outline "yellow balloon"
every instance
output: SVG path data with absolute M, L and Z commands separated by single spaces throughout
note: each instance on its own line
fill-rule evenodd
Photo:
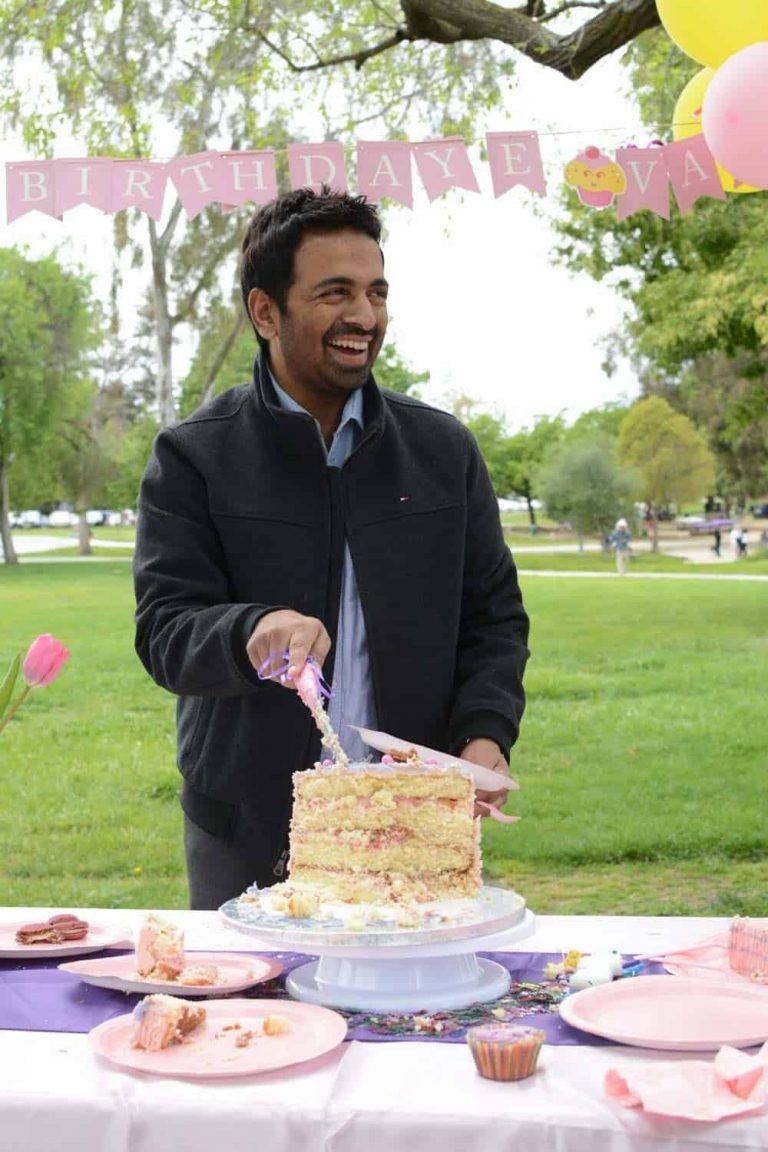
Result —
M 669 36 L 685 54 L 705 65 L 715 68 L 741 49 L 756 42 L 768 40 L 768 0 L 657 0 L 658 15 Z
M 678 98 L 673 117 L 673 139 L 680 140 L 702 133 L 702 107 L 706 91 L 715 73 L 713 68 L 705 68 L 695 75 L 687 84 Z M 758 191 L 754 187 L 744 184 L 736 184 L 732 175 L 717 164 L 717 168 L 723 188 L 726 192 L 748 193 Z

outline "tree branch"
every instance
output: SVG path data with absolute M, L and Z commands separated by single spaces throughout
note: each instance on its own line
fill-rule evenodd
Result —
M 207 375 L 205 384 L 198 404 L 206 403 L 212 396 L 216 380 L 228 354 L 234 345 L 245 323 L 245 311 L 244 307 L 239 307 L 236 312 L 235 320 L 216 354 Z
M 326 57 L 318 56 L 314 62 L 300 64 L 252 23 L 244 29 L 254 35 L 296 73 L 318 71 L 349 63 L 359 70 L 369 59 L 405 42 L 427 41 L 447 45 L 469 40 L 494 40 L 513 48 L 539 64 L 559 72 L 567 78 L 576 80 L 601 59 L 630 42 L 642 32 L 660 24 L 655 0 L 563 0 L 549 12 L 540 0 L 530 0 L 524 8 L 509 9 L 487 0 L 399 0 L 405 23 L 391 35 L 367 48 Z M 585 23 L 569 33 L 558 33 L 548 26 L 556 18 L 576 9 L 598 10 Z
M 360 70 L 367 61 L 373 57 L 384 52 L 410 38 L 404 29 L 397 29 L 395 33 L 381 42 L 366 49 L 325 58 L 318 57 L 315 63 L 309 64 L 298 64 L 294 61 L 281 49 L 268 38 L 259 28 L 254 26 L 250 28 L 246 27 L 245 32 L 250 31 L 285 63 L 293 72 L 300 73 L 322 70 L 346 63 L 353 63 L 356 70 Z
M 582 9 L 588 9 L 603 10 L 607 7 L 608 0 L 564 0 L 557 8 L 547 11 L 543 9 L 538 13 L 529 13 L 537 16 L 542 23 L 551 21 L 558 18 L 564 13 L 571 10 Z
M 659 24 L 655 0 L 613 0 L 572 33 L 558 34 L 543 24 L 544 11 L 538 20 L 518 10 L 505 9 L 487 0 L 400 0 L 410 38 L 422 37 L 445 43 L 453 43 L 465 39 L 495 39 L 516 49 L 536 62 L 560 72 L 569 79 L 577 79 L 600 59 L 632 40 L 643 31 Z

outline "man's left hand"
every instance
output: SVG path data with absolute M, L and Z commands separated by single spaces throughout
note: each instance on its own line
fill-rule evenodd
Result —
M 499 747 L 494 741 L 487 738 L 474 738 L 460 751 L 460 758 L 502 774 L 509 776 L 509 765 Z M 508 797 L 509 788 L 491 792 L 477 789 L 476 794 L 476 800 L 499 807 L 503 806 Z M 487 816 L 489 812 L 485 809 L 479 809 L 475 806 L 475 815 Z

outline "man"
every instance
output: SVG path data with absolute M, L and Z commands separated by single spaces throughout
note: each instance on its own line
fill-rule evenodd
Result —
M 261 348 L 251 384 L 229 390 L 157 438 L 141 489 L 134 570 L 137 600 L 137 652 L 156 682 L 177 695 L 178 750 L 191 907 L 213 909 L 254 882 L 264 887 L 284 877 L 293 772 L 310 767 L 320 756 L 319 733 L 291 683 L 312 655 L 333 687 L 328 712 L 348 755 L 370 755 L 352 726 L 373 727 L 504 772 L 524 708 L 522 681 L 527 655 L 528 623 L 491 485 L 473 439 L 456 419 L 406 396 L 378 391 L 371 372 L 387 327 L 387 289 L 376 210 L 363 199 L 331 192 L 292 191 L 264 208 L 251 222 L 242 247 L 243 298 Z M 284 680 L 259 677 L 265 661 L 276 667 L 288 652 L 290 667 Z M 503 803 L 507 791 L 477 797 Z

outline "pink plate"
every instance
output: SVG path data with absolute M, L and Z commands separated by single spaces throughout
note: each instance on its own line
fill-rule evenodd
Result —
M 16 942 L 15 933 L 21 926 L 35 922 L 31 917 L 26 920 L 0 924 L 0 959 L 54 958 L 85 954 L 110 947 L 127 946 L 131 945 L 131 929 L 125 925 L 113 924 L 102 925 L 89 921 L 89 929 L 85 937 L 79 940 L 55 944 L 42 943 L 29 945 Z M 47 916 L 41 916 L 40 921 L 48 920 Z
M 674 976 L 695 976 L 704 979 L 742 983 L 755 988 L 761 988 L 768 994 L 768 983 L 753 979 L 737 972 L 730 967 L 727 948 L 721 945 L 714 944 L 708 947 L 701 946 L 688 958 L 684 953 L 670 954 L 669 958 L 663 958 L 662 963 L 665 971 Z
M 768 998 L 764 989 L 744 983 L 714 982 L 708 978 L 654 976 L 633 977 L 598 986 L 570 995 L 559 1006 L 560 1015 L 569 1024 L 584 1031 L 635 1046 L 668 1050 L 693 1051 L 709 1051 L 718 1049 L 725 1044 L 738 1048 L 756 1046 L 768 1040 Z
M 142 977 L 136 971 L 136 953 L 102 959 L 77 961 L 60 964 L 60 969 L 80 977 L 85 983 L 131 993 L 167 993 L 195 997 L 221 996 L 244 990 L 280 974 L 282 966 L 278 961 L 261 957 L 218 952 L 187 952 L 184 957 L 188 965 L 204 963 L 215 964 L 219 973 L 219 979 L 215 985 L 198 986 Z
M 148 1052 L 130 1047 L 130 1039 L 134 1024 L 132 1015 L 121 1016 L 98 1025 L 89 1034 L 91 1045 L 98 1054 L 124 1069 L 183 1078 L 208 1078 L 241 1077 L 281 1068 L 313 1059 L 330 1051 L 346 1039 L 347 1023 L 338 1013 L 325 1008 L 294 1001 L 230 999 L 209 1001 L 206 1005 L 207 1017 L 202 1027 L 180 1044 L 155 1052 Z M 246 1047 L 236 1048 L 235 1040 L 242 1032 L 259 1025 L 267 1015 L 279 1015 L 288 1018 L 290 1030 L 280 1036 L 256 1036 Z M 242 1025 L 240 1029 L 222 1030 L 235 1023 Z

